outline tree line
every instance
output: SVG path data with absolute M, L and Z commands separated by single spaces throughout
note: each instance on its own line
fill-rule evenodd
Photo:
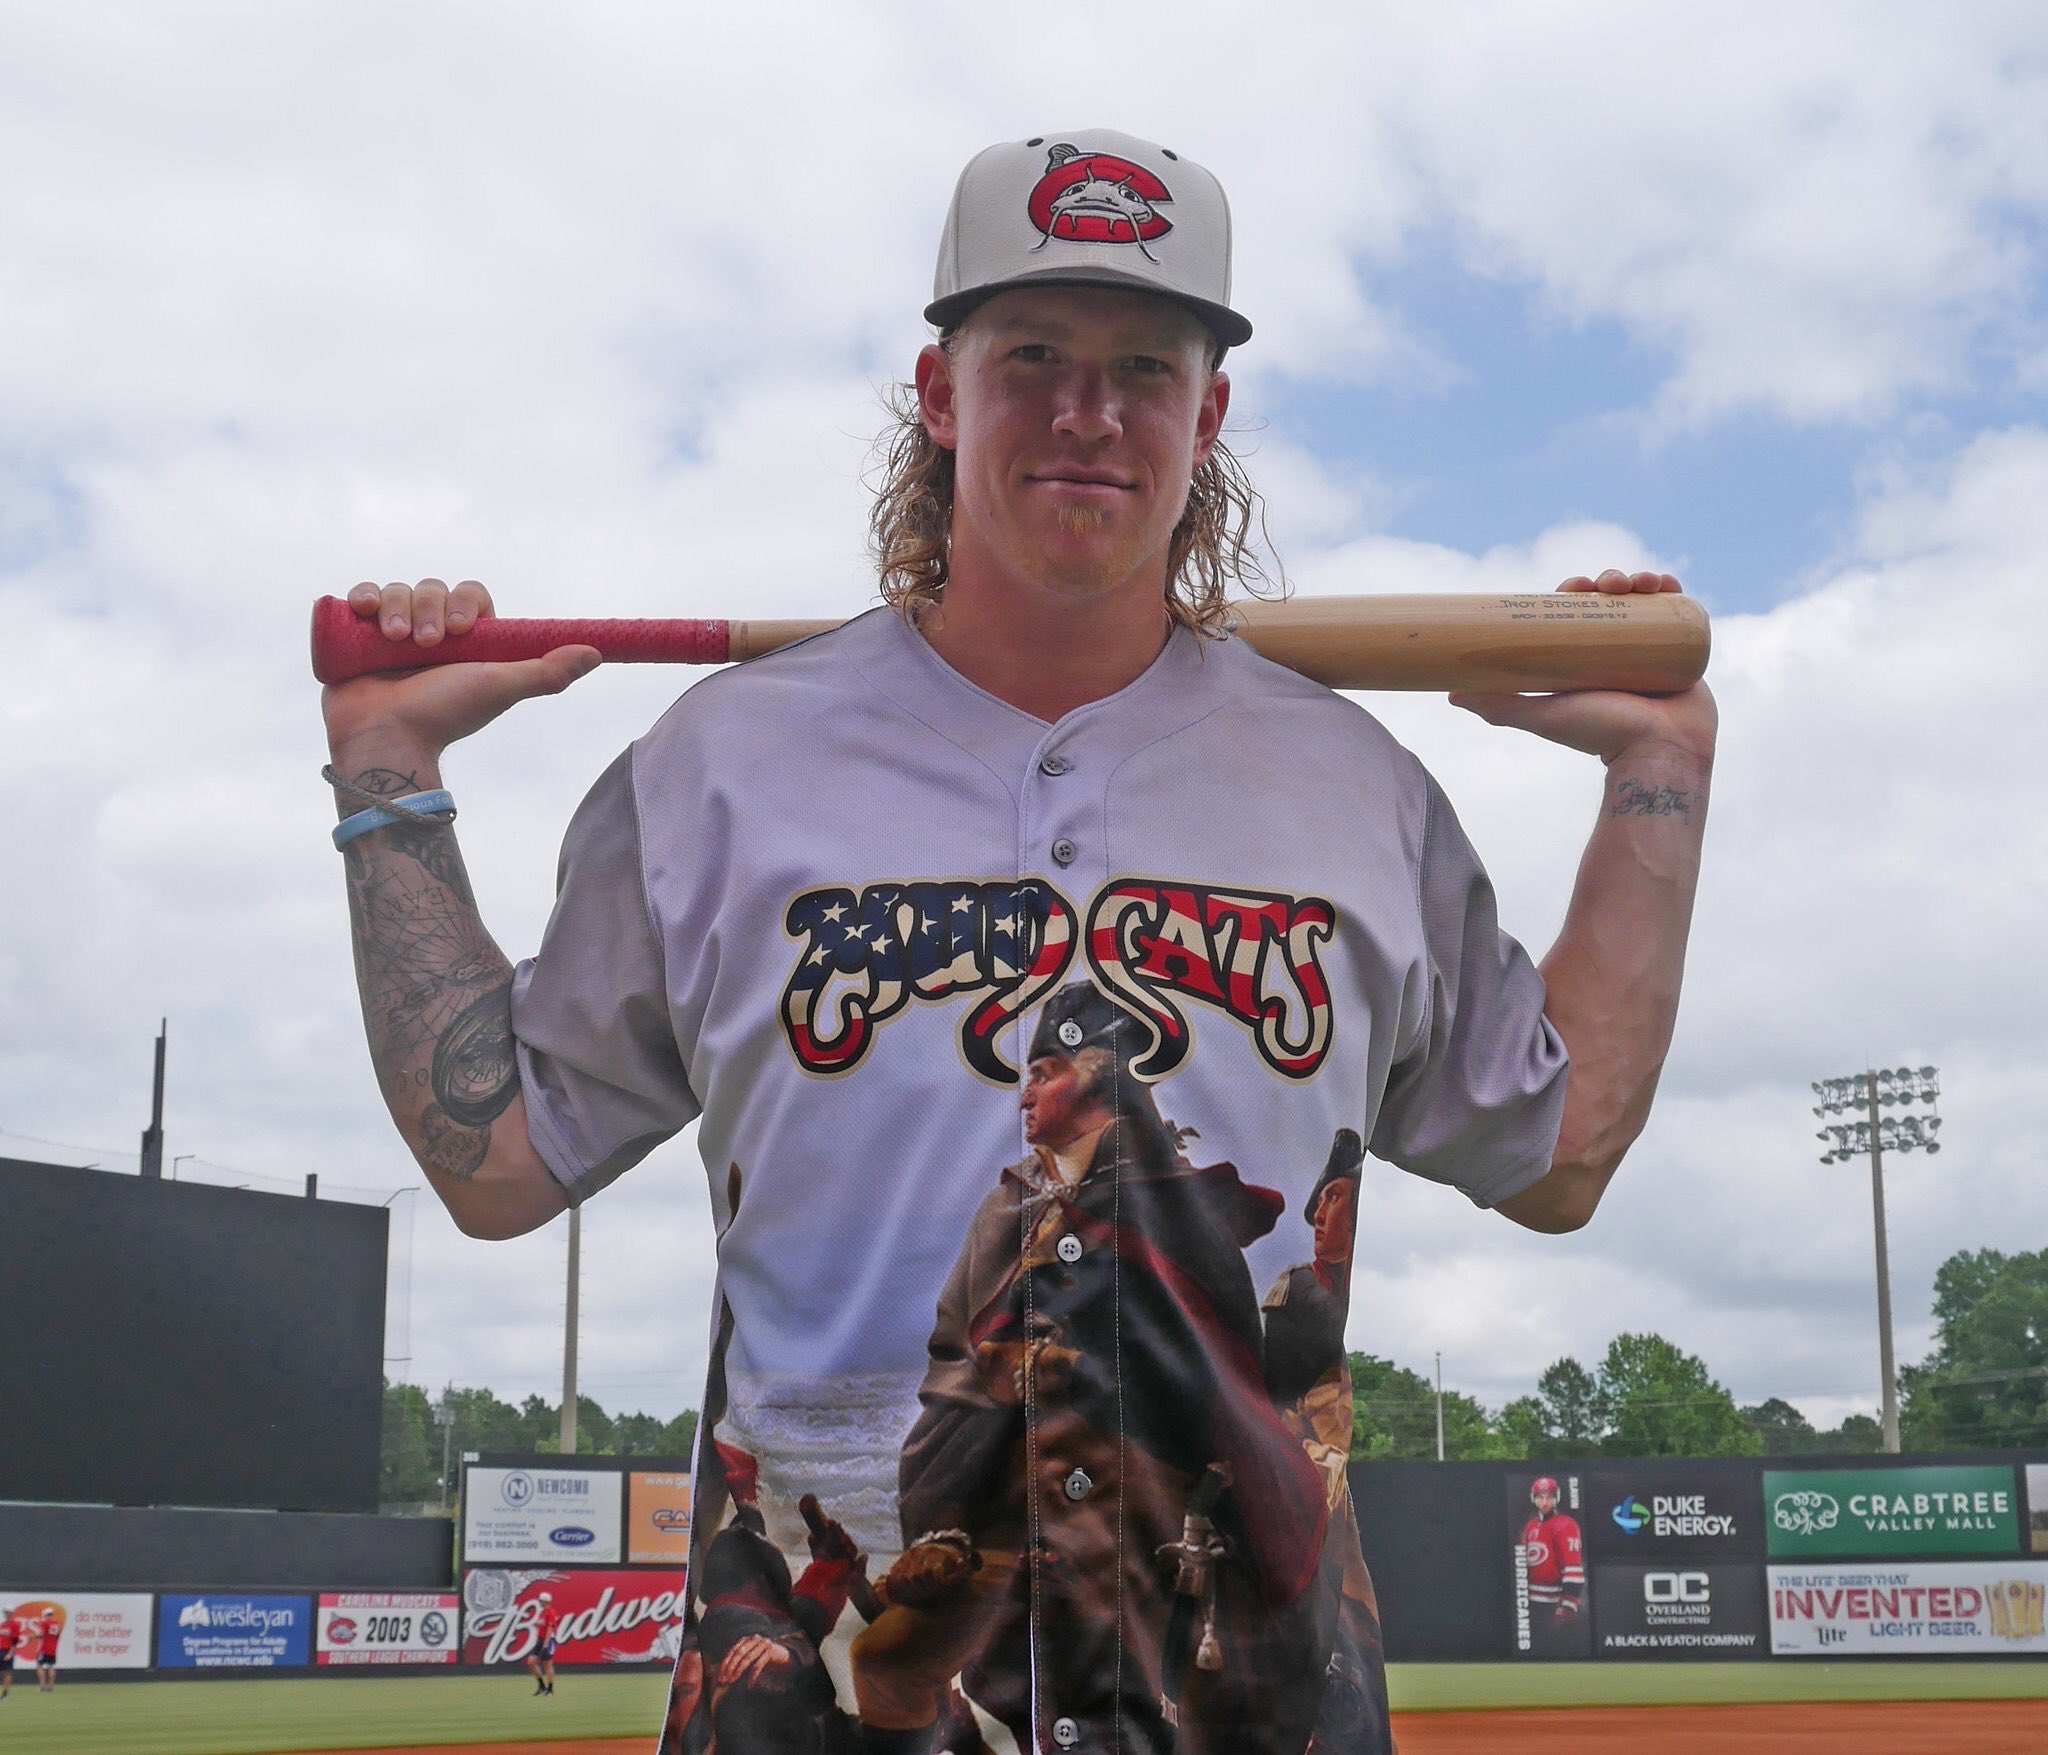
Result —
M 379 1501 L 386 1506 L 439 1504 L 443 1491 L 441 1472 L 444 1450 L 451 1466 L 446 1496 L 452 1501 L 460 1476 L 460 1459 L 466 1451 L 554 1453 L 559 1447 L 561 1404 L 530 1394 L 516 1408 L 487 1389 L 450 1387 L 432 1400 L 422 1388 L 385 1380 Z M 688 1457 L 693 1453 L 698 1413 L 690 1408 L 668 1422 L 643 1412 L 611 1414 L 589 1396 L 577 1396 L 577 1454 Z M 435 1418 L 437 1403 L 453 1411 L 453 1422 L 445 1431 Z
M 1444 1454 L 1453 1460 L 1877 1453 L 1882 1443 L 1875 1414 L 1852 1414 L 1835 1427 L 1819 1430 L 1783 1398 L 1740 1406 L 1702 1360 L 1654 1333 L 1617 1335 L 1594 1367 L 1562 1357 L 1541 1373 L 1531 1394 L 1512 1399 L 1496 1412 L 1461 1391 L 1443 1395 Z M 1936 1346 L 1926 1359 L 1901 1371 L 1901 1437 L 1907 1450 L 1999 1449 L 2048 1446 L 2048 1249 L 2034 1252 L 1962 1251 L 1943 1263 L 1935 1278 Z M 1436 1396 L 1424 1375 L 1375 1354 L 1349 1354 L 1354 1399 L 1351 1455 L 1360 1459 L 1432 1458 L 1436 1453 Z M 386 1505 L 438 1503 L 443 1440 L 429 1397 L 417 1386 L 386 1383 L 381 1496 Z M 455 1412 L 447 1450 L 458 1466 L 464 1450 L 553 1452 L 557 1446 L 560 1406 L 531 1394 L 516 1408 L 484 1389 L 449 1388 L 443 1398 Z M 644 1413 L 611 1415 L 590 1398 L 578 1396 L 578 1449 L 585 1454 L 689 1456 L 699 1416 L 691 1409 L 666 1422 Z
M 1818 1429 L 1781 1397 L 1740 1406 L 1700 1358 L 1651 1333 L 1618 1335 L 1594 1368 L 1566 1356 L 1543 1371 L 1532 1395 L 1515 1398 L 1495 1413 L 1464 1393 L 1444 1392 L 1444 1454 L 1448 1460 L 1877 1453 L 1882 1433 L 1876 1414 L 1852 1414 L 1832 1429 Z M 1925 1360 L 1900 1371 L 1901 1440 L 1907 1451 L 2031 1448 L 2048 1445 L 2048 1249 L 2033 1252 L 1963 1251 L 1938 1268 L 1934 1284 L 1935 1347 Z M 1376 1355 L 1350 1354 L 1354 1395 L 1353 1458 L 1430 1458 L 1437 1454 L 1434 1388 L 1422 1375 Z

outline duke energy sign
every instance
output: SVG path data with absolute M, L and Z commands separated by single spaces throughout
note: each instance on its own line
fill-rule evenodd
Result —
M 1763 1481 L 1768 1554 L 1774 1559 L 1795 1556 L 2013 1554 L 2020 1545 L 2014 1473 L 2009 1467 L 1926 1467 L 1845 1471 L 1765 1471 Z

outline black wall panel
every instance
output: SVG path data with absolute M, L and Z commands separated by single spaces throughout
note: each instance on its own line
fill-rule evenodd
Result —
M 452 1521 L 442 1519 L 320 1514 L 0 1505 L 0 1584 L 11 1586 L 306 1590 L 451 1588 L 454 1580 Z
M 370 1207 L 0 1159 L 0 1287 L 4 1287 L 11 1334 L 0 1358 L 0 1499 L 374 1512 L 377 1499 L 388 1212 Z

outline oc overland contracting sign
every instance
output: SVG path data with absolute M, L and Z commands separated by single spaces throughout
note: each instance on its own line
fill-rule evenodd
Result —
M 1754 1658 L 1763 1655 L 1765 1638 L 1764 1585 L 1755 1565 L 1697 1566 L 1677 1565 L 1604 1565 L 1595 1570 L 1596 1656 L 1651 1658 Z
M 1771 1558 L 1879 1555 L 2014 1554 L 2020 1546 L 2014 1471 L 2009 1467 L 1921 1467 L 1848 1471 L 1765 1471 L 1764 1482 L 1768 1551 Z

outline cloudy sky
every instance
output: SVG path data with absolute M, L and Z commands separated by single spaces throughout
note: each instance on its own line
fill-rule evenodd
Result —
M 1534 589 L 1603 565 L 1671 568 L 1713 611 L 1724 735 L 1686 1004 L 1656 1117 L 1589 1231 L 1542 1239 L 1387 1170 L 1372 1184 L 1351 1337 L 1498 1405 L 1562 1352 L 1595 1357 L 1617 1330 L 1654 1328 L 1702 1355 L 1744 1401 L 1780 1394 L 1827 1422 L 1877 1404 L 1868 1176 L 1818 1162 L 1807 1081 L 1875 1064 L 1941 1067 L 1944 1152 L 1894 1160 L 1888 1178 L 1901 1359 L 1926 1351 L 1931 1273 L 1955 1249 L 2048 1244 L 2044 786 L 2048 667 L 2048 17 L 2034 4 L 1651 7 L 1614 3 L 1114 7 L 1079 15 L 852 3 L 780 7 L 772 37 L 728 9 L 516 4 L 184 4 L 0 7 L 0 882 L 0 1154 L 132 1170 L 158 1016 L 172 1020 L 167 1152 L 187 1177 L 291 1186 L 307 1171 L 375 1200 L 419 1182 L 377 1104 L 359 1028 L 304 628 L 310 599 L 362 579 L 481 576 L 507 613 L 838 615 L 870 602 L 861 475 L 884 389 L 914 358 L 937 232 L 959 163 L 989 140 L 1106 124 L 1161 140 L 1222 174 L 1238 217 L 1238 300 L 1259 334 L 1230 364 L 1278 548 L 1300 592 Z M 712 1262 L 701 1171 L 685 1135 L 585 1210 L 584 1387 L 607 1405 L 670 1414 L 698 1399 Z M 587 782 L 683 683 L 675 672 L 610 670 L 497 725 L 447 762 L 485 915 L 515 957 L 538 941 L 563 822 Z M 1588 763 L 1421 697 L 1372 702 L 1443 779 L 1497 877 L 1508 925 L 1539 951 L 1555 931 L 1599 785 Z M 422 1194 L 412 1208 L 404 1377 L 556 1393 L 566 1226 L 509 1245 L 464 1241 Z

